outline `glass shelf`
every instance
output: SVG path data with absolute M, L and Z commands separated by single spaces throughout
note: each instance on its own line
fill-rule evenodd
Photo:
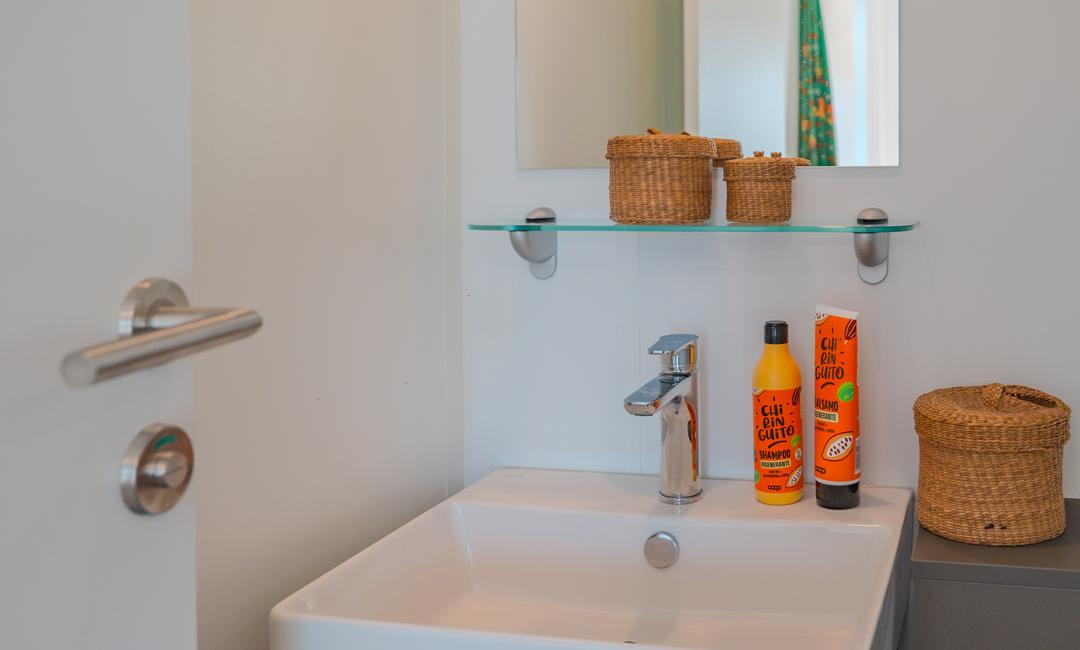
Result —
M 711 221 L 698 225 L 638 225 L 620 224 L 604 219 L 560 219 L 555 222 L 527 223 L 522 218 L 484 222 L 467 223 L 468 230 L 480 231 L 535 232 L 675 232 L 744 233 L 884 233 L 912 231 L 920 224 L 917 220 L 890 219 L 887 223 L 879 225 L 862 225 L 851 223 L 841 225 L 810 223 L 796 221 L 780 225 L 756 224 L 741 224 Z

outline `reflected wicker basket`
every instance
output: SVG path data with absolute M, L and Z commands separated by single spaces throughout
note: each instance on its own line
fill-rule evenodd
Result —
M 713 138 L 713 140 L 716 145 L 716 155 L 713 162 L 714 167 L 723 168 L 728 161 L 741 158 L 742 154 L 741 144 L 739 141 L 731 139 Z

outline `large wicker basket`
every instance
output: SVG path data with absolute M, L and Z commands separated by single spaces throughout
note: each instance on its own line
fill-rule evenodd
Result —
M 727 185 L 727 219 L 732 222 L 760 224 L 785 223 L 791 219 L 792 207 L 792 185 L 796 166 L 810 165 L 808 160 L 800 158 L 784 158 L 779 152 L 765 158 L 764 152 L 756 151 L 752 157 L 729 160 L 724 165 L 724 179 Z
M 716 154 L 716 146 L 712 139 L 685 134 L 675 135 L 664 134 L 655 129 L 649 129 L 648 135 L 630 135 L 611 138 L 608 143 L 607 157 L 610 161 L 610 219 L 618 223 L 631 224 L 699 224 L 709 219 L 711 212 L 712 183 L 711 168 Z
M 936 534 L 962 543 L 998 546 L 1014 546 L 1040 542 L 1060 536 L 1066 525 L 1062 484 L 1063 447 L 1069 436 L 1070 408 L 1058 398 L 1028 387 L 996 385 L 940 389 L 920 396 L 914 404 L 915 425 L 920 441 L 920 472 L 918 485 L 917 516 L 923 527 Z

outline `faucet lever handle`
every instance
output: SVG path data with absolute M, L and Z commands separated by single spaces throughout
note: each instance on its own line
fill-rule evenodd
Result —
M 649 348 L 649 354 L 655 355 L 666 354 L 674 354 L 682 351 L 698 340 L 699 336 L 691 334 L 671 334 L 663 336 Z
M 662 355 L 661 363 L 662 367 L 662 372 L 670 374 L 685 374 L 694 370 L 696 363 L 696 343 L 700 337 L 692 334 L 671 334 L 663 336 L 648 349 L 650 355 Z

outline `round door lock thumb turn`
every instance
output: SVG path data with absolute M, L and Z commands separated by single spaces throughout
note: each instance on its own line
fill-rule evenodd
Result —
M 181 499 L 190 481 L 193 468 L 193 448 L 189 437 L 180 427 L 157 423 L 144 428 L 133 440 L 122 461 L 120 473 L 121 492 L 125 505 L 134 512 L 140 514 L 160 514 L 168 511 Z

